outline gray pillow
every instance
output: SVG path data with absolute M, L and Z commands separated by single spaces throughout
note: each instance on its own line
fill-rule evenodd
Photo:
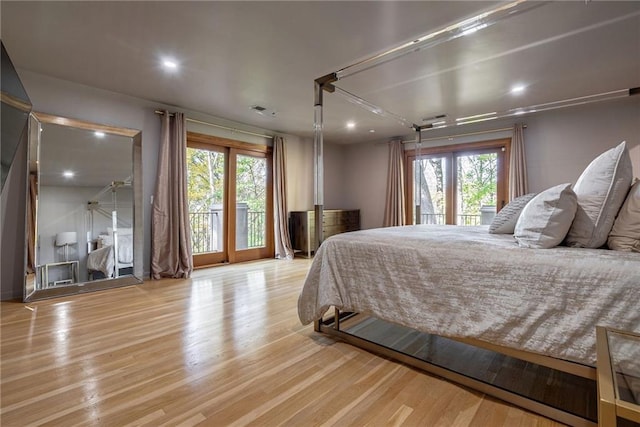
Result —
M 566 245 L 574 247 L 598 248 L 604 245 L 612 228 L 616 215 L 624 201 L 632 180 L 632 166 L 629 154 L 624 141 L 621 144 L 605 152 L 592 161 L 584 171 L 574 186 L 574 191 L 577 195 L 578 205 L 574 221 L 567 236 Z
M 640 251 L 640 180 L 637 180 L 629 192 L 624 203 L 619 212 L 612 229 L 608 237 L 608 248 L 621 251 Z
M 577 205 L 577 198 L 569 183 L 555 186 L 542 192 L 533 198 L 524 208 L 516 224 L 514 236 L 520 247 L 543 249 L 555 247 L 563 241 L 573 221 Z
M 526 205 L 537 193 L 530 193 L 516 198 L 510 202 L 503 208 L 497 214 L 492 221 L 489 228 L 489 233 L 496 234 L 513 234 L 514 232 L 517 221 L 522 211 Z

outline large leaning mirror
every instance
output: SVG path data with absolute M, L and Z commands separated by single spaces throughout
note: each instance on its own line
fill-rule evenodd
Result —
M 29 157 L 29 191 L 27 215 L 27 262 L 24 299 L 29 301 L 140 283 L 142 278 L 141 161 L 141 133 L 136 130 L 112 127 L 40 113 L 33 113 L 30 118 Z

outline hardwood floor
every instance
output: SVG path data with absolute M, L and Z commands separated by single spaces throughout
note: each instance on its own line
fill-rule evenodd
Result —
M 190 280 L 149 281 L 141 285 L 27 304 L 1 303 L 0 425 L 4 427 L 34 425 L 67 426 L 228 426 L 402 425 L 409 426 L 559 426 L 554 422 L 413 369 L 314 333 L 312 327 L 299 324 L 296 300 L 311 260 L 298 259 L 291 261 L 261 261 L 196 271 Z

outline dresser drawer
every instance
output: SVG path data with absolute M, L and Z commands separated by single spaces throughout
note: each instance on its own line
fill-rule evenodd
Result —
M 306 256 L 310 256 L 315 251 L 315 211 L 291 211 L 289 221 L 290 233 L 293 249 L 299 251 Z M 333 235 L 345 232 L 360 230 L 360 225 L 359 210 L 323 210 L 323 240 Z

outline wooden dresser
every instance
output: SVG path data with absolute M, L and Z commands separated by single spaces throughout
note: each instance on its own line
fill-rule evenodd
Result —
M 306 256 L 311 256 L 315 249 L 315 211 L 291 211 L 289 219 L 290 233 L 293 249 L 300 251 Z M 323 240 L 333 235 L 345 232 L 359 230 L 360 228 L 360 215 L 359 210 L 323 210 Z

